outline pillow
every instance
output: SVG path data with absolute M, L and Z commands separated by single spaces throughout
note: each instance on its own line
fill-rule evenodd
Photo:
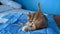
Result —
M 7 5 L 0 5 L 0 13 L 3 12 L 7 11 L 8 10 L 15 9 Z
M 18 4 L 18 3 L 11 0 L 0 0 L 1 3 L 5 5 L 9 5 L 10 7 L 17 8 L 21 8 L 21 4 Z

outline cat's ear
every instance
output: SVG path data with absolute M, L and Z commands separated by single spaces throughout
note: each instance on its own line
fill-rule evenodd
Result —
M 28 13 L 31 14 L 31 12 Z
M 29 11 L 28 18 L 28 19 L 31 18 L 31 13 Z

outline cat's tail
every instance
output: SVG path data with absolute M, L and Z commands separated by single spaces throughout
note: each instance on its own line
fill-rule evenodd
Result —
M 38 11 L 41 12 L 41 9 L 40 2 L 38 2 Z
M 41 14 L 42 13 L 41 9 L 40 2 L 38 2 L 38 10 Z M 48 16 L 55 16 L 53 17 L 57 16 L 53 14 L 48 14 Z

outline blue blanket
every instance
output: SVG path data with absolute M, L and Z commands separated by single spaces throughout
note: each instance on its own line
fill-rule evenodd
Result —
M 7 22 L 10 22 L 8 23 L 8 26 L 1 30 L 0 30 L 0 34 L 60 34 L 59 32 L 59 30 L 53 18 L 53 16 L 47 16 L 48 20 L 49 20 L 46 28 L 43 29 L 35 30 L 35 31 L 28 31 L 28 32 L 24 32 L 21 30 L 22 29 L 20 25 L 14 25 L 13 23 L 16 23 L 16 22 L 20 21 L 25 24 L 27 20 L 26 20 L 27 14 L 20 14 L 20 17 L 19 18 L 18 17 L 16 18 L 16 14 L 12 14 L 15 15 L 15 16 L 12 16 L 10 15 L 10 16 L 8 16 L 7 17 L 5 16 L 3 18 L 9 18 L 9 19 L 12 19 Z M 18 18 L 18 20 L 14 20 Z M 21 19 L 22 17 L 23 19 Z M 9 15 L 9 14 L 8 14 Z M 25 17 L 24 17 L 25 16 Z M 23 18 L 24 17 L 24 18 Z M 24 19 L 25 19 L 25 20 Z M 1 27 L 2 27 L 2 26 Z
M 17 13 L 10 13 L 0 18 L 5 18 L 5 19 L 6 23 L 1 23 L 0 24 L 0 30 L 6 27 L 10 24 L 15 23 L 13 22 L 17 21 L 17 19 L 21 16 Z M 4 19 L 1 19 L 1 22 L 3 22 Z M 9 20 L 6 21 L 7 18 Z

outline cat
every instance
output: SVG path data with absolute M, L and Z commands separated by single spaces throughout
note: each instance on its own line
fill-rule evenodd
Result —
M 19 23 L 21 26 L 22 24 L 22 31 L 26 32 L 26 31 L 30 30 L 28 31 L 33 31 L 37 29 L 44 28 L 46 27 L 48 20 L 44 14 L 42 12 L 40 8 L 40 3 L 38 3 L 38 11 L 33 13 L 31 13 L 29 12 L 27 20 L 28 20 L 26 24 Z

